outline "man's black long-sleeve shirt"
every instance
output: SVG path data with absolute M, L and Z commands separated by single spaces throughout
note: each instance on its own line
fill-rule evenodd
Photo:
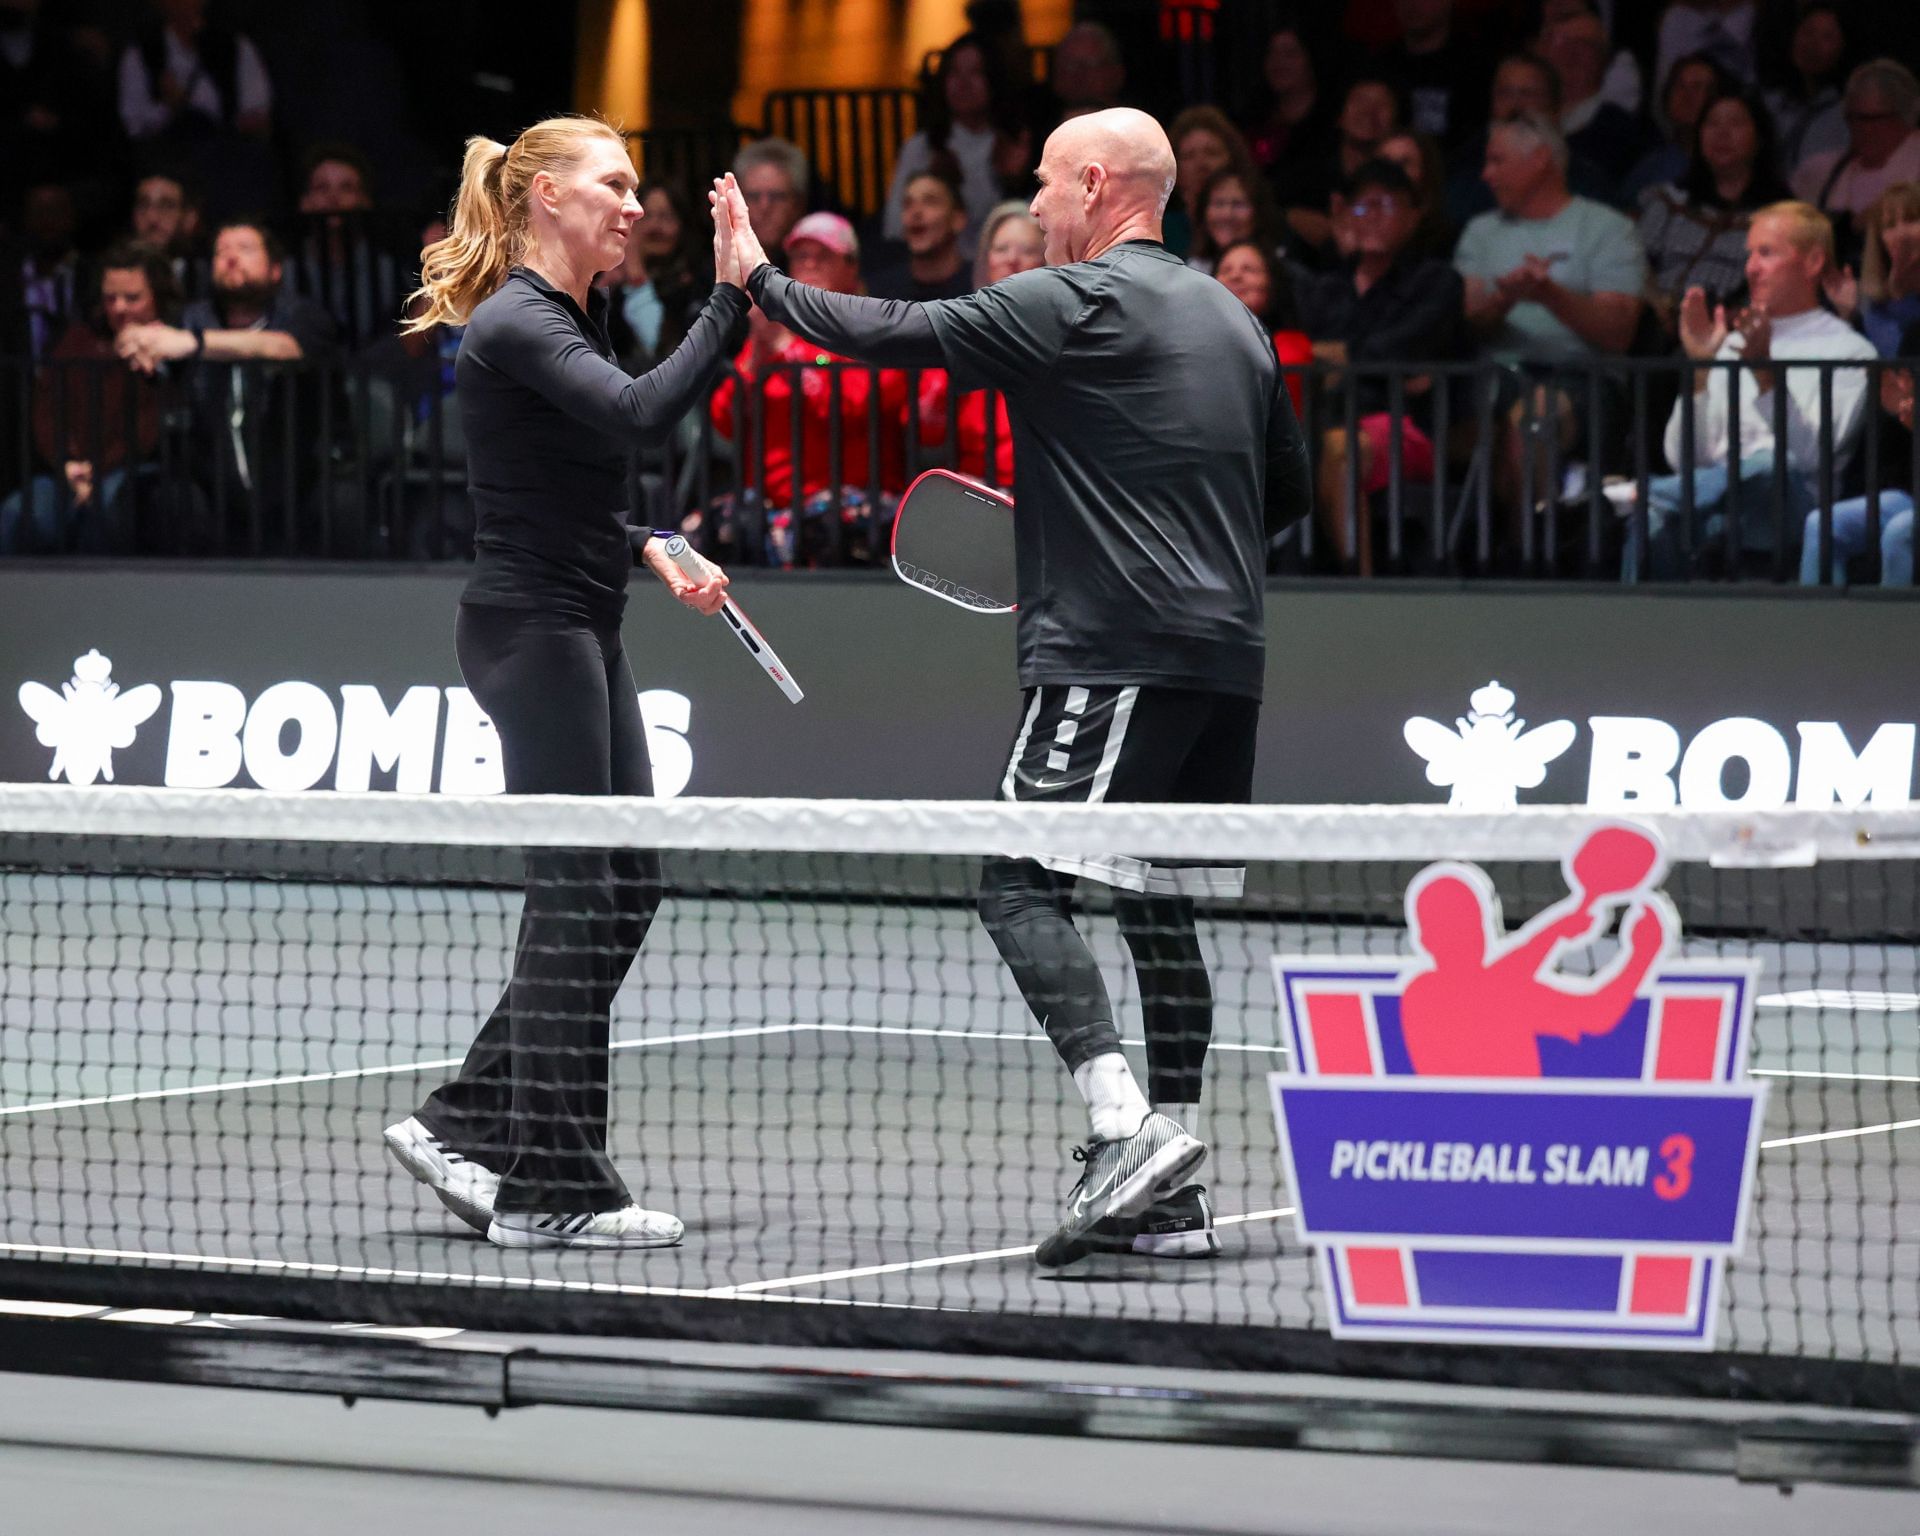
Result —
M 541 608 L 602 623 L 619 622 L 634 558 L 627 518 L 626 467 L 629 451 L 661 436 L 703 399 L 728 354 L 729 334 L 749 309 L 741 290 L 721 284 L 672 356 L 636 378 L 617 367 L 606 327 L 607 296 L 593 290 L 586 313 L 566 294 L 529 269 L 515 268 L 501 288 L 473 310 L 457 359 L 455 400 L 461 410 L 476 523 L 476 563 L 462 601 L 499 606 Z
M 1305 447 L 1267 335 L 1237 298 L 1151 241 L 1123 242 L 1092 260 L 1022 273 L 962 298 L 919 304 L 838 295 L 806 287 L 767 266 L 753 273 L 749 289 L 768 316 L 822 346 L 881 365 L 947 367 L 959 388 L 991 387 L 1006 393 L 1019 473 L 1015 512 L 1019 678 L 1023 687 L 1060 683 L 1166 686 L 1260 697 L 1264 668 L 1263 563 L 1267 538 L 1310 507 Z

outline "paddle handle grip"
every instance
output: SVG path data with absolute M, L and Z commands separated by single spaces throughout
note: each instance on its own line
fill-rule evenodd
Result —
M 736 637 L 789 701 L 799 703 L 804 699 L 804 694 L 791 672 L 740 607 L 730 596 L 723 600 L 721 615 Z M 684 537 L 676 534 L 666 540 L 664 548 L 668 558 L 692 581 L 703 582 L 709 579 L 713 569 L 688 543 Z

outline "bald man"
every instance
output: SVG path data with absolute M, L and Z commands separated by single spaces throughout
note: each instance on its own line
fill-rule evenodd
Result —
M 1175 174 L 1166 133 L 1145 113 L 1116 108 L 1068 120 L 1045 143 L 1032 212 L 1045 234 L 1047 264 L 960 298 L 916 304 L 826 293 L 800 285 L 766 264 L 736 187 L 716 186 L 716 213 L 733 224 L 735 260 L 767 315 L 818 345 L 885 366 L 947 367 L 959 387 L 1004 391 L 1019 469 L 1015 531 L 1018 590 L 1017 651 L 1024 706 L 999 794 L 1022 802 L 1249 802 L 1264 662 L 1263 581 L 1267 540 L 1312 505 L 1305 450 L 1268 336 L 1238 299 L 1164 249 L 1160 222 Z M 1041 1266 L 1069 1264 L 1097 1246 L 1181 1257 L 1218 1252 L 1210 1206 L 1192 1177 L 1207 1149 L 1193 1132 L 1212 1020 L 1212 994 L 1195 930 L 1194 895 L 1238 895 L 1244 871 L 1147 861 L 1118 854 L 1069 859 L 989 859 L 979 905 L 988 930 L 1088 1105 L 1092 1134 L 1061 1225 L 1035 1252 Z M 1152 1104 L 1128 1068 L 1101 973 L 1069 915 L 1076 876 L 1108 884 L 1141 984 Z

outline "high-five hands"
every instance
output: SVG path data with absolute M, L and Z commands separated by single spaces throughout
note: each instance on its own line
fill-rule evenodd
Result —
M 752 227 L 747 203 L 733 175 L 729 174 L 715 180 L 709 199 L 713 212 L 716 234 L 716 264 L 721 260 L 722 226 L 726 227 L 730 268 L 719 268 L 719 279 L 744 288 L 748 277 L 768 259 Z
M 713 216 L 713 252 L 716 281 L 744 289 L 744 282 L 737 270 L 732 222 L 724 214 L 723 207 L 715 202 Z M 710 204 L 715 200 L 710 193 Z

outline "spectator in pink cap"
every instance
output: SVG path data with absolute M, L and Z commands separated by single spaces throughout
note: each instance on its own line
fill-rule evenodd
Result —
M 788 232 L 786 245 L 790 275 L 798 282 L 839 293 L 859 293 L 863 291 L 859 272 L 860 244 L 851 223 L 839 214 L 822 211 L 806 215 Z
M 868 558 L 877 530 L 890 527 L 893 504 L 904 484 L 904 443 L 907 396 L 906 376 L 898 370 L 827 366 L 852 361 L 812 345 L 771 320 L 756 306 L 751 310 L 748 342 L 734 361 L 735 377 L 725 378 L 713 398 L 713 421 L 722 436 L 733 437 L 740 413 L 758 411 L 758 421 L 743 441 L 760 449 L 742 465 L 746 483 L 764 497 L 768 518 L 767 545 L 759 557 L 770 565 L 808 567 Z M 798 282 L 837 293 L 860 294 L 859 241 L 848 220 L 824 210 L 804 216 L 787 234 L 785 247 L 791 276 Z M 722 501 L 710 519 L 696 512 L 693 528 L 714 551 L 739 557 L 739 530 L 732 505 Z M 835 494 L 832 421 L 837 408 L 841 423 L 839 492 Z M 878 442 L 869 429 L 869 398 L 879 389 Z M 792 402 L 796 387 L 801 396 L 799 444 L 792 439 Z M 877 519 L 870 501 L 876 479 L 882 494 Z M 799 519 L 792 517 L 797 481 L 801 512 Z M 844 529 L 832 528 L 836 513 Z

